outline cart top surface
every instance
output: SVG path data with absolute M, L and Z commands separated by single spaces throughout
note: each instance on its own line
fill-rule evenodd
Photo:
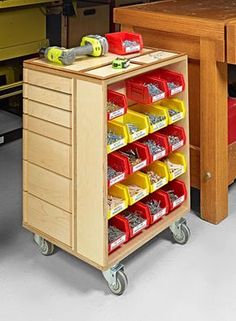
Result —
M 222 21 L 228 21 L 236 18 L 236 0 L 216 0 L 218 1 L 206 0 L 199 1 L 191 0 L 168 0 L 162 2 L 146 4 L 129 7 L 126 9 L 131 10 L 140 11 L 153 13 L 157 13 L 186 16 L 194 18 L 212 19 Z M 123 10 L 122 9 L 117 10 Z
M 144 68 L 149 65 L 152 65 L 158 63 L 162 63 L 171 59 L 186 56 L 182 53 L 174 52 L 166 50 L 149 48 L 145 48 L 139 53 L 132 54 L 124 56 L 130 60 L 130 64 L 128 68 L 124 69 L 112 69 L 112 62 L 117 56 L 117 55 L 109 53 L 105 56 L 96 58 L 92 57 L 83 56 L 78 58 L 72 65 L 68 66 L 63 66 L 48 62 L 46 59 L 36 58 L 31 59 L 24 62 L 24 68 L 34 69 L 43 68 L 45 72 L 56 73 L 60 73 L 70 77 L 72 76 L 84 76 L 88 77 L 102 80 L 120 76 Z

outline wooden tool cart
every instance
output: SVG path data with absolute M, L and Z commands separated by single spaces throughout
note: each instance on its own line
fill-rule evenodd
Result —
M 119 262 L 169 226 L 177 243 L 183 244 L 187 242 L 189 235 L 189 230 L 183 217 L 190 210 L 189 184 L 188 94 L 187 82 L 187 57 L 182 54 L 145 48 L 141 53 L 125 56 L 131 59 L 130 66 L 124 70 L 112 69 L 111 62 L 117 55 L 110 54 L 100 58 L 81 57 L 71 66 L 57 66 L 40 59 L 27 60 L 24 64 L 24 181 L 24 211 L 23 226 L 35 234 L 35 240 L 44 255 L 52 254 L 55 245 L 99 269 L 102 271 L 112 292 L 116 294 L 123 294 L 127 283 L 124 267 Z M 156 222 L 145 222 L 143 230 L 120 247 L 113 251 L 118 244 L 108 244 L 108 226 L 111 220 L 117 217 L 115 212 L 108 212 L 107 197 L 111 193 L 107 183 L 107 162 L 115 149 L 118 153 L 120 145 L 110 145 L 109 153 L 107 158 L 107 129 L 110 125 L 126 128 L 122 124 L 127 114 L 108 122 L 107 109 L 107 99 L 112 96 L 110 91 L 122 94 L 127 100 L 125 87 L 130 81 L 135 87 L 137 76 L 143 77 L 152 72 L 154 77 L 159 68 L 179 73 L 184 77 L 186 87 L 181 87 L 180 93 L 168 92 L 174 96 L 160 101 L 167 93 L 153 99 L 156 110 L 166 115 L 162 128 L 173 122 L 185 131 L 184 145 L 175 146 L 180 150 L 168 154 L 169 159 L 184 160 L 183 172 L 176 173 L 177 180 L 166 172 L 166 179 L 161 186 L 146 186 L 139 199 L 155 190 L 164 197 L 168 208 Z M 143 120 L 144 128 L 136 136 L 129 134 L 128 142 L 133 140 L 139 144 L 149 132 L 148 117 L 129 108 L 135 109 L 135 101 L 128 99 L 128 113 Z M 137 179 L 145 183 L 149 182 L 143 168 L 116 184 L 110 187 L 127 192 L 126 182 Z M 167 111 L 169 107 L 178 103 L 182 106 L 177 118 L 169 117 Z M 167 191 L 174 188 L 177 196 L 176 202 L 170 202 Z M 156 166 L 166 167 L 164 163 L 155 163 L 151 158 L 143 165 Z M 158 127 L 152 128 L 152 132 L 159 133 Z M 137 199 L 132 199 L 134 206 L 138 206 Z M 131 196 L 126 204 L 125 209 L 131 201 Z M 147 90 L 142 82 L 141 89 Z M 132 230 L 133 236 L 138 230 Z M 130 95 L 136 92 L 131 90 Z
M 227 64 L 236 64 L 236 48 L 235 44 L 236 26 L 236 3 L 230 0 L 206 1 L 184 0 L 175 1 L 171 0 L 150 4 L 116 9 L 114 16 L 115 22 L 121 24 L 123 31 L 134 31 L 142 34 L 145 44 L 170 50 L 179 50 L 186 53 L 189 58 L 189 83 L 190 117 L 191 170 L 191 186 L 200 190 L 201 217 L 212 223 L 217 224 L 228 215 L 228 187 L 236 178 L 236 169 L 235 162 L 236 146 L 235 142 L 228 146 L 227 135 L 227 120 L 228 114 L 227 101 L 228 93 Z

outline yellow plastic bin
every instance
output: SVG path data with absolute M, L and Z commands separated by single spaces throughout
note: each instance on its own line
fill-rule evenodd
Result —
M 128 195 L 128 204 L 131 205 L 132 205 L 140 200 L 149 194 L 149 180 L 147 175 L 143 173 L 138 171 L 139 172 L 136 172 L 132 175 L 130 176 L 124 181 L 120 184 L 118 185 L 122 185 L 126 188 Z M 142 189 L 137 193 L 135 195 L 131 195 L 128 188 L 129 185 L 134 185 L 140 188 Z
M 130 143 L 139 139 L 149 134 L 149 128 L 148 117 L 139 113 L 133 111 L 128 109 L 127 113 L 124 115 L 117 118 L 113 121 L 126 127 L 126 129 L 128 137 L 128 142 Z M 130 133 L 128 126 L 129 123 L 131 123 L 138 127 L 140 129 L 136 132 L 132 133 Z
M 165 99 L 158 103 L 162 106 L 166 108 L 167 108 L 167 110 L 169 118 L 169 124 L 172 124 L 184 118 L 186 113 L 186 109 L 185 106 L 184 101 L 183 101 L 179 99 Z M 172 109 L 176 111 L 178 113 L 172 116 L 169 114 L 169 110 Z
M 128 144 L 128 135 L 126 127 L 123 124 L 115 122 L 116 121 L 109 121 L 107 124 L 107 131 L 111 130 L 112 131 L 118 135 L 122 136 L 123 138 L 120 140 L 109 145 L 107 145 L 107 153 L 113 152 L 114 151 Z
M 158 117 L 159 116 L 165 117 L 165 119 L 153 124 L 152 123 L 149 117 L 148 118 L 149 129 L 149 133 L 152 133 L 165 127 L 168 125 L 168 114 L 167 109 L 159 105 L 148 105 L 136 104 L 128 107 L 132 110 L 138 112 L 145 115 L 145 116 L 149 116 L 144 114 L 147 113 Z
M 151 171 L 155 173 L 162 178 L 156 183 L 154 183 L 152 184 L 150 179 L 148 175 L 149 187 L 149 189 L 151 193 L 159 189 L 168 183 L 169 179 L 169 174 L 168 169 L 166 164 L 160 161 L 156 161 L 154 162 L 143 170 L 143 172 L 148 173 L 146 172 Z
M 172 153 L 166 158 L 165 162 L 167 166 L 169 174 L 169 181 L 171 181 L 185 173 L 187 168 L 186 160 L 184 154 L 180 153 Z M 178 166 L 175 170 L 171 170 L 169 166 L 168 165 L 168 161 L 169 161 L 175 165 L 181 165 L 178 169 Z
M 108 212 L 107 215 L 108 219 L 112 217 L 126 209 L 128 206 L 128 192 L 126 187 L 120 184 L 117 184 L 109 188 L 108 193 L 108 195 L 119 198 L 123 200 L 120 204 L 110 210 L 108 208 Z

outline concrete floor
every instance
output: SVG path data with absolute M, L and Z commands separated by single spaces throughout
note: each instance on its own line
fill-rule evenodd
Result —
M 195 214 L 191 213 L 187 216 L 192 235 L 191 239 L 187 245 L 183 246 L 172 243 L 170 232 L 166 231 L 124 261 L 129 281 L 128 291 L 121 297 L 114 296 L 110 293 L 100 272 L 79 260 L 60 250 L 54 255 L 50 257 L 43 257 L 32 242 L 32 235 L 21 227 L 21 141 L 17 141 L 0 148 L 0 320 L 29 321 L 27 320 L 62 321 L 66 320 L 107 321 L 125 320 L 136 321 L 146 320 L 151 321 L 234 321 L 236 313 L 235 295 L 236 291 L 236 253 L 235 249 L 236 239 L 236 185 L 232 186 L 229 193 L 230 209 L 229 218 L 217 226 L 211 225 L 199 219 Z

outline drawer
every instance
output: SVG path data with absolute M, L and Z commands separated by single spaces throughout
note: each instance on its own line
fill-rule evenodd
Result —
M 72 141 L 71 133 L 71 129 L 65 127 L 59 126 L 49 122 L 33 117 L 25 115 L 23 117 L 23 125 L 24 129 L 28 129 L 28 130 L 33 132 L 58 141 L 71 145 Z
M 34 133 L 33 132 L 25 131 L 24 134 L 24 159 L 29 161 L 35 164 L 64 176 L 71 178 L 71 146 L 66 145 L 64 144 Z
M 71 247 L 71 235 L 72 221 L 72 217 L 71 213 L 69 213 L 63 210 L 53 206 L 43 201 L 32 195 L 26 193 L 25 200 L 25 211 L 31 215 L 26 215 L 27 219 L 26 224 L 31 226 L 65 244 Z
M 71 112 L 67 111 L 44 104 L 34 101 L 26 99 L 24 99 L 24 113 L 37 118 L 50 122 L 69 128 L 71 128 Z
M 71 203 L 72 183 L 70 179 L 63 177 L 52 172 L 35 165 L 28 162 L 24 161 L 24 190 L 37 197 L 50 203 L 50 204 L 58 207 L 71 213 Z
M 51 90 L 48 89 L 35 86 L 24 83 L 23 88 L 23 97 L 35 101 L 53 106 L 62 109 L 66 110 L 71 111 L 71 95 Z
M 25 82 L 36 86 L 43 87 L 47 89 L 51 89 L 57 91 L 69 94 L 71 94 L 72 90 L 72 79 L 67 78 L 46 73 L 47 72 L 42 72 L 28 69 L 24 69 L 24 80 Z

